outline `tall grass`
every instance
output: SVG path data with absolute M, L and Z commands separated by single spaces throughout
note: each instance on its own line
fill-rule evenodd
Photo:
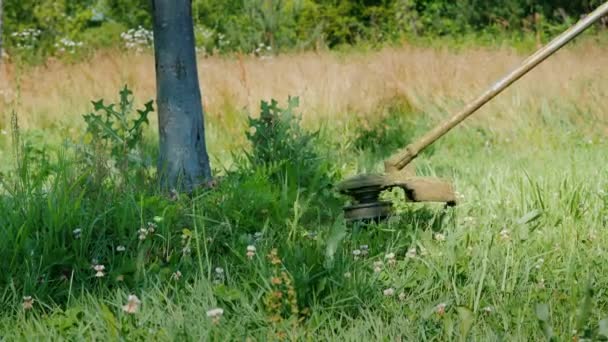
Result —
M 320 119 L 339 120 L 354 114 L 370 113 L 383 100 L 404 96 L 409 98 L 413 105 L 425 113 L 441 117 L 446 110 L 458 108 L 463 101 L 470 100 L 492 82 L 514 67 L 526 56 L 509 49 L 471 49 L 456 51 L 450 49 L 407 47 L 343 55 L 331 52 L 287 54 L 264 59 L 249 56 L 201 58 L 198 62 L 205 106 L 210 116 L 221 120 L 229 109 L 247 108 L 255 112 L 261 99 L 284 99 L 289 95 L 301 97 L 305 121 L 314 121 Z M 0 77 L 1 103 L 5 115 L 0 123 L 4 128 L 8 124 L 7 110 L 12 107 L 19 113 L 24 127 L 46 128 L 71 120 L 88 109 L 90 99 L 111 97 L 120 86 L 127 83 L 141 99 L 155 98 L 155 82 L 153 56 L 147 54 L 133 55 L 110 50 L 96 54 L 89 61 L 73 64 L 51 61 L 44 65 L 19 72 L 17 65 L 5 65 Z M 528 75 L 518 84 L 492 103 L 479 120 L 510 126 L 515 122 L 534 120 L 530 112 L 536 112 L 556 99 L 576 102 L 594 117 L 605 120 L 606 104 L 601 100 L 607 77 L 604 66 L 608 59 L 605 48 L 585 39 L 580 43 L 566 48 Z M 20 86 L 20 97 L 17 103 L 17 82 Z

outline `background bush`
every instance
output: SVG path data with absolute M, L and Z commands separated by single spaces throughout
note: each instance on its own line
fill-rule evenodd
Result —
M 303 49 L 326 47 L 332 48 L 359 43 L 383 44 L 411 37 L 459 36 L 470 33 L 504 33 L 509 35 L 533 33 L 544 39 L 545 34 L 552 35 L 601 3 L 601 0 L 509 0 L 505 1 L 491 0 L 352 0 L 193 0 L 193 8 L 199 49 L 209 53 L 235 51 L 260 54 L 278 50 Z M 150 29 L 152 25 L 148 0 L 85 0 L 76 2 L 65 0 L 7 0 L 5 4 L 6 45 L 13 54 L 42 57 L 65 54 L 65 40 L 77 43 L 84 41 L 89 49 L 101 46 L 125 44 L 116 30 L 126 30 L 139 27 Z M 40 35 L 33 38 L 17 34 L 29 29 L 40 30 Z

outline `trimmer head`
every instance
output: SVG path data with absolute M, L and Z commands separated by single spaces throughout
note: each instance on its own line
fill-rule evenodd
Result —
M 381 220 L 386 218 L 392 214 L 392 206 L 390 202 L 380 200 L 379 197 L 382 191 L 395 187 L 403 188 L 408 199 L 414 202 L 442 202 L 448 205 L 455 205 L 456 201 L 456 197 L 451 184 L 439 179 L 427 177 L 418 177 L 400 173 L 392 173 L 390 174 L 366 174 L 353 177 L 344 181 L 337 186 L 338 191 L 353 198 L 354 203 L 344 208 L 345 218 L 350 221 Z

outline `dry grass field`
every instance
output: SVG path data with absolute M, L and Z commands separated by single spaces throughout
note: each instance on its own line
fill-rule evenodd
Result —
M 382 102 L 397 97 L 405 97 L 419 110 L 430 115 L 443 115 L 445 111 L 457 109 L 466 101 L 471 100 L 495 80 L 517 65 L 525 56 L 506 49 L 470 49 L 456 52 L 445 49 L 413 47 L 404 47 L 397 49 L 385 49 L 375 52 L 339 54 L 329 52 L 288 54 L 262 59 L 249 56 L 241 56 L 237 58 L 211 57 L 199 59 L 199 73 L 206 110 L 210 116 L 220 118 L 226 111 L 245 108 L 255 114 L 261 99 L 285 100 L 289 95 L 300 97 L 305 120 L 309 122 L 320 119 L 340 120 L 352 115 L 366 115 Z M 0 126 L 7 127 L 8 112 L 14 109 L 20 115 L 22 127 L 37 128 L 51 127 L 57 122 L 71 122 L 89 109 L 90 99 L 112 98 L 118 88 L 125 84 L 132 88 L 137 98 L 142 101 L 155 98 L 155 86 L 153 56 L 149 54 L 136 55 L 107 51 L 98 54 L 85 61 L 72 64 L 50 61 L 45 65 L 21 71 L 13 64 L 3 65 L 0 80 L 0 103 L 1 109 Z M 587 41 L 564 49 L 494 101 L 474 119 L 498 127 L 512 127 L 520 122 L 535 122 L 534 113 L 556 101 L 576 102 L 580 108 L 605 124 L 608 119 L 608 103 L 604 100 L 608 86 L 608 48 Z

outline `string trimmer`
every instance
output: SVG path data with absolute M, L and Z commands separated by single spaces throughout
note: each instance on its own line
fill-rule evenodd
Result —
M 349 220 L 361 220 L 380 219 L 388 217 L 392 211 L 391 203 L 379 199 L 380 193 L 385 190 L 397 187 L 402 188 L 410 201 L 417 202 L 437 202 L 455 205 L 457 200 L 452 185 L 444 180 L 430 177 L 417 177 L 410 162 L 415 158 L 426 148 L 448 132 L 508 87 L 557 51 L 603 17 L 608 14 L 608 1 L 529 57 L 518 67 L 499 80 L 482 94 L 463 109 L 428 132 L 417 141 L 400 150 L 384 162 L 385 174 L 362 174 L 346 180 L 336 186 L 338 191 L 353 198 L 354 203 L 344 208 L 345 218 Z

